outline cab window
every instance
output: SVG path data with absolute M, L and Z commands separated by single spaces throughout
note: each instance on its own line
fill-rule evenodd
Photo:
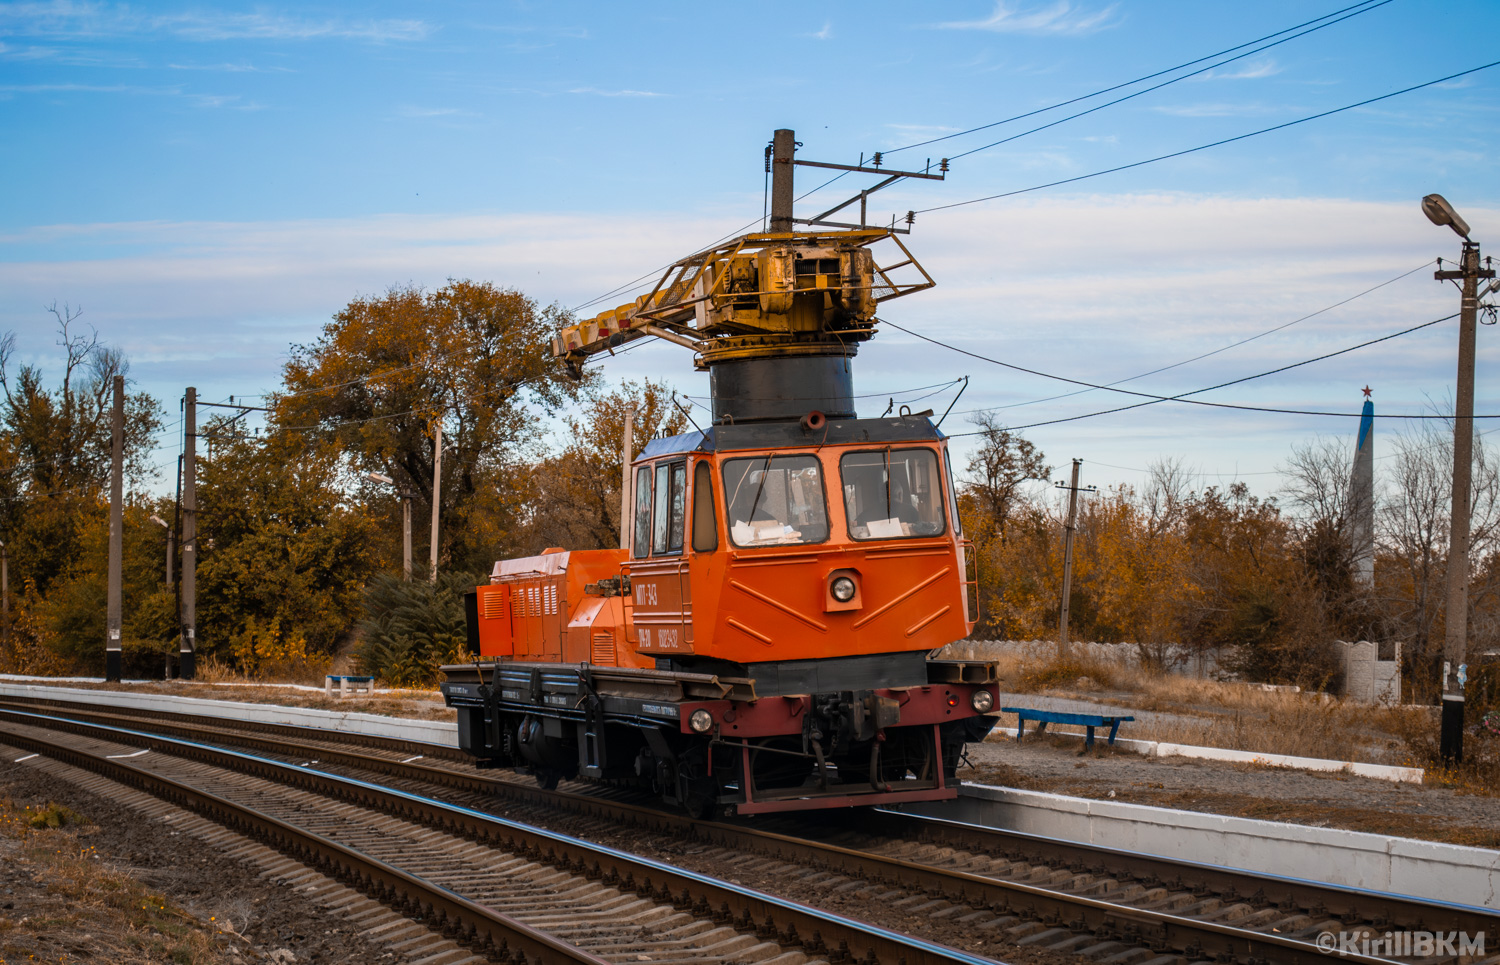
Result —
M 929 449 L 882 450 L 847 453 L 840 459 L 840 471 L 850 538 L 868 540 L 941 535 L 946 529 L 942 492 L 936 455 Z
M 731 459 L 724 464 L 723 472 L 726 512 L 731 541 L 737 546 L 744 547 L 824 542 L 830 534 L 820 462 L 813 455 L 772 455 L 766 457 Z
M 963 535 L 961 515 L 958 504 L 959 493 L 954 483 L 950 451 L 944 448 L 943 452 L 946 475 L 950 497 L 950 506 L 954 521 L 954 531 L 959 537 Z
M 718 549 L 718 537 L 712 486 L 712 464 L 706 460 L 700 460 L 695 464 L 693 484 L 692 544 L 695 552 L 712 552 Z
M 648 509 L 651 514 L 651 555 L 662 555 L 681 552 L 685 528 L 686 466 L 684 462 L 671 463 L 659 463 L 654 468 L 654 493 Z M 640 531 L 639 519 L 636 527 Z
M 652 468 L 642 467 L 637 470 L 635 482 L 633 552 L 634 558 L 642 558 L 649 555 L 651 527 L 652 491 Z

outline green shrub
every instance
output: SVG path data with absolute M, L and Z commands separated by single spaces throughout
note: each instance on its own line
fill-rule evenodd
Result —
M 483 574 L 457 572 L 440 575 L 436 583 L 420 580 L 407 583 L 397 574 L 380 574 L 366 588 L 362 605 L 363 617 L 359 624 L 361 640 L 354 653 L 359 672 L 375 676 L 390 686 L 424 688 L 435 686 L 440 665 L 473 659 L 467 648 L 463 596 L 488 578 Z

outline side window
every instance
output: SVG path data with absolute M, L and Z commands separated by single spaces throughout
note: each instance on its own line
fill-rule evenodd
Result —
M 943 452 L 954 530 L 956 535 L 962 537 L 962 523 L 958 503 L 959 494 L 954 484 L 950 452 L 945 448 Z
M 714 552 L 718 546 L 715 510 L 712 488 L 712 464 L 707 460 L 700 460 L 695 464 L 693 486 L 692 547 L 696 552 Z
M 659 554 L 667 551 L 669 493 L 669 465 L 659 463 L 655 468 L 654 516 L 652 531 L 652 552 Z
M 668 530 L 668 551 L 680 553 L 683 549 L 686 518 L 686 462 L 680 462 L 671 466 L 670 484 L 671 488 L 670 507 L 670 520 Z
M 635 482 L 633 557 L 642 558 L 649 555 L 649 540 L 651 532 L 652 486 L 652 471 L 650 467 L 642 467 L 637 470 Z

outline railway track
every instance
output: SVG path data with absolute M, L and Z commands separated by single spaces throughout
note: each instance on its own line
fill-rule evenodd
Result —
M 152 719 L 150 730 L 186 733 L 300 761 L 388 779 L 411 790 L 442 788 L 446 797 L 483 807 L 499 794 L 527 814 L 569 812 L 578 820 L 633 825 L 651 833 L 685 837 L 720 850 L 709 858 L 729 870 L 748 860 L 773 859 L 792 869 L 813 869 L 838 879 L 831 884 L 864 883 L 873 896 L 918 909 L 954 928 L 1004 935 L 1017 942 L 1091 958 L 1135 963 L 1201 961 L 1300 963 L 1329 959 L 1314 941 L 1321 932 L 1379 935 L 1394 929 L 1496 933 L 1497 917 L 1485 910 L 1260 875 L 906 815 L 870 813 L 824 840 L 729 823 L 699 822 L 604 795 L 549 791 L 475 772 L 456 750 L 391 740 L 339 737 L 286 725 L 256 725 L 250 734 L 233 722 L 185 716 L 169 721 Z M 89 717 L 102 725 L 141 724 L 133 715 L 80 710 L 71 704 L 69 717 Z M 1340 961 L 1381 963 L 1385 958 L 1344 954 Z
M 764 962 L 787 965 L 809 962 L 905 962 L 909 965 L 978 965 L 988 959 L 912 938 L 659 862 L 419 795 L 250 754 L 129 728 L 11 710 L 3 712 L 5 743 L 48 756 L 143 790 L 278 848 L 308 865 L 363 890 L 501 960 L 604 962 Z

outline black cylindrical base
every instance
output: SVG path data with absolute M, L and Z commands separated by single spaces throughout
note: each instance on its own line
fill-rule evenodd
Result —
M 121 681 L 122 659 L 120 650 L 106 650 L 106 669 L 105 678 L 106 682 L 117 682 Z
M 716 361 L 709 359 L 714 423 L 736 423 L 797 420 L 812 411 L 818 411 L 830 418 L 843 419 L 855 417 L 851 354 L 768 357 Z
M 187 680 L 194 678 L 195 670 L 195 653 L 190 650 L 185 650 L 180 652 L 179 669 L 179 675 L 180 679 Z
M 1446 763 L 1461 764 L 1463 760 L 1464 713 L 1464 700 L 1462 696 L 1454 697 L 1445 694 L 1442 703 L 1440 734 L 1440 755 Z

